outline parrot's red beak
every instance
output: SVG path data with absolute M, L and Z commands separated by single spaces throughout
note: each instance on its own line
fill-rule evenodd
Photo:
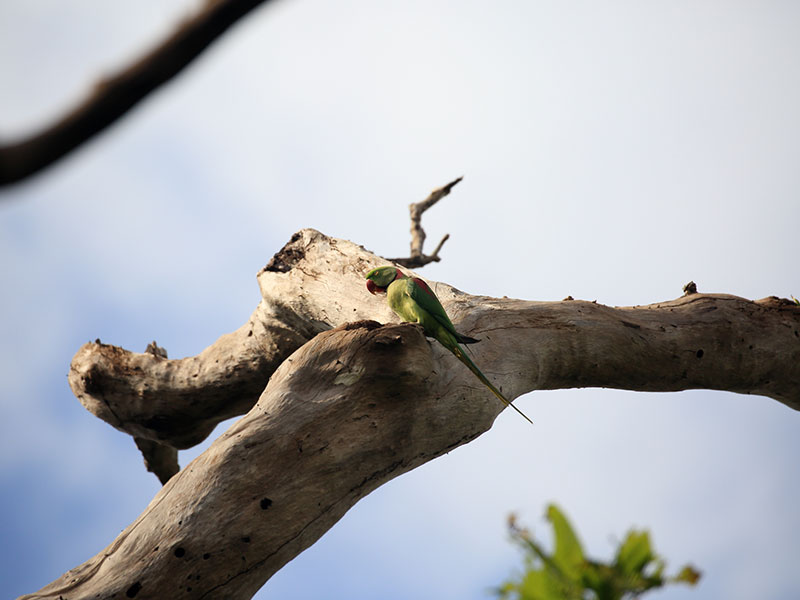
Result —
M 369 292 L 374 295 L 378 292 L 380 292 L 384 291 L 383 289 L 378 287 L 372 280 L 367 280 L 366 285 Z

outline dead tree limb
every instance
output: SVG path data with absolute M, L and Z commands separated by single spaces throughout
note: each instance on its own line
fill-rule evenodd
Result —
M 103 551 L 28 598 L 134 597 L 139 598 L 248 598 L 279 568 L 322 535 L 359 499 L 388 480 L 477 437 L 489 428 L 503 407 L 450 353 L 426 340 L 417 325 L 379 325 L 364 316 L 394 320 L 386 305 L 365 292 L 363 273 L 384 261 L 357 245 L 303 229 L 258 274 L 263 299 L 249 322 L 196 357 L 174 361 L 152 354 L 133 354 L 101 344 L 86 344 L 74 358 L 69 381 L 82 402 L 97 415 L 132 435 L 184 445 L 201 438 L 220 416 L 250 411 L 162 488 L 144 512 Z M 483 340 L 475 347 L 476 361 L 510 399 L 532 390 L 597 386 L 654 391 L 704 388 L 765 395 L 800 410 L 800 306 L 771 297 L 755 302 L 732 296 L 697 293 L 649 306 L 613 308 L 586 301 L 538 302 L 470 296 L 440 283 L 437 292 L 460 329 Z
M 755 302 L 728 295 L 694 294 L 647 306 L 614 308 L 586 301 L 538 302 L 470 296 L 437 282 L 437 293 L 463 332 L 484 340 L 474 347 L 477 361 L 512 398 L 532 390 L 595 386 L 634 390 L 667 391 L 702 388 L 766 395 L 800 410 L 800 309 L 792 302 L 769 298 Z M 74 356 L 68 378 L 74 392 L 87 409 L 123 432 L 178 448 L 187 448 L 201 442 L 220 421 L 249 411 L 272 373 L 289 355 L 320 332 L 353 321 L 375 318 L 387 323 L 398 320 L 384 303 L 365 292 L 363 273 L 387 261 L 348 241 L 332 239 L 314 230 L 299 231 L 257 276 L 263 297 L 245 326 L 224 336 L 197 356 L 173 361 L 151 353 L 138 354 L 97 342 L 84 345 Z
M 432 262 L 440 261 L 439 253 L 443 245 L 449 238 L 449 233 L 444 235 L 432 254 L 426 256 L 423 251 L 423 247 L 426 235 L 421 223 L 422 214 L 444 197 L 448 195 L 453 187 L 461 181 L 464 177 L 459 177 L 445 185 L 432 191 L 426 199 L 420 202 L 410 204 L 409 208 L 411 223 L 411 231 L 410 256 L 406 258 L 393 258 L 388 260 L 408 268 L 420 268 Z
M 172 446 L 144 438 L 134 436 L 134 441 L 137 447 L 142 454 L 146 470 L 155 474 L 163 485 L 180 470 L 178 459 L 178 452 L 176 448 Z
M 165 485 L 142 514 L 101 553 L 26 599 L 161 598 L 250 598 L 268 578 L 327 531 L 356 502 L 383 483 L 471 439 L 490 427 L 496 407 L 477 401 L 480 394 L 471 386 L 459 385 L 457 393 L 446 375 L 433 372 L 436 359 L 419 327 L 407 324 L 382 326 L 368 320 L 323 333 L 292 355 L 275 373 L 255 406 L 202 454 Z M 439 402 L 439 394 L 460 394 L 452 402 Z M 454 416 L 451 410 L 461 403 L 465 411 Z
M 242 17 L 267 0 L 208 0 L 201 11 L 184 22 L 163 42 L 124 70 L 100 81 L 86 100 L 50 126 L 26 139 L 0 146 L 0 186 L 12 184 L 32 175 L 66 155 L 113 123 L 152 92 L 175 76 L 196 58 L 212 43 Z

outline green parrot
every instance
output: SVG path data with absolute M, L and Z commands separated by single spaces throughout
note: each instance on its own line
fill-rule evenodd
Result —
M 511 407 L 532 424 L 531 420 L 507 399 L 483 374 L 467 355 L 461 345 L 475 343 L 479 340 L 458 333 L 435 294 L 423 280 L 409 277 L 395 267 L 385 266 L 373 269 L 366 274 L 367 288 L 372 294 L 387 293 L 389 307 L 405 321 L 422 325 L 426 335 L 434 338 L 450 351 L 475 374 L 478 379 L 491 390 L 493 394 L 507 406 Z

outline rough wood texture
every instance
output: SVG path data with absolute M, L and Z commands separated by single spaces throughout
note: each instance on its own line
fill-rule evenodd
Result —
M 89 411 L 118 429 L 138 438 L 148 439 L 182 449 L 193 446 L 205 439 L 220 421 L 247 412 L 263 390 L 269 377 L 286 357 L 321 330 L 305 326 L 297 320 L 276 313 L 281 307 L 268 307 L 262 302 L 258 306 L 248 322 L 233 333 L 224 335 L 198 356 L 181 359 L 167 359 L 151 353 L 136 353 L 96 341 L 83 345 L 73 358 L 69 375 L 69 382 L 76 396 Z
M 188 598 L 248 598 L 281 566 L 317 539 L 360 498 L 388 480 L 478 436 L 489 428 L 503 407 L 457 360 L 438 345 L 428 343 L 416 325 L 380 325 L 363 319 L 396 320 L 383 301 L 367 294 L 362 274 L 385 261 L 350 242 L 329 238 L 313 230 L 302 230 L 258 274 L 263 298 L 247 325 L 224 337 L 198 356 L 175 361 L 150 354 L 133 354 L 101 344 L 86 344 L 74 357 L 69 382 L 87 408 L 123 431 L 166 444 L 188 445 L 206 436 L 211 424 L 238 412 L 250 411 L 199 457 L 169 481 L 139 518 L 104 551 L 29 598 L 159 597 Z M 691 294 L 675 300 L 642 307 L 612 308 L 586 301 L 538 302 L 470 296 L 443 284 L 432 284 L 460 330 L 483 341 L 474 347 L 476 362 L 510 399 L 532 390 L 596 386 L 655 391 L 703 388 L 762 394 L 800 410 L 800 306 L 773 297 L 755 302 L 727 295 Z M 535 417 L 535 404 L 525 409 Z
M 484 340 L 473 348 L 478 364 L 513 397 L 532 390 L 591 386 L 654 391 L 704 388 L 763 394 L 800 409 L 800 310 L 792 302 L 769 298 L 755 302 L 727 295 L 694 294 L 649 306 L 614 308 L 586 301 L 538 302 L 470 296 L 443 284 L 431 284 L 462 331 Z M 363 276 L 368 269 L 387 262 L 356 245 L 307 229 L 297 233 L 257 276 L 263 298 L 247 323 L 234 333 L 225 335 L 198 356 L 173 361 L 150 353 L 139 354 L 101 343 L 86 343 L 73 358 L 69 379 L 74 392 L 87 409 L 123 432 L 183 449 L 201 442 L 221 420 L 247 412 L 273 372 L 289 354 L 323 330 L 360 319 L 398 320 L 382 300 L 366 293 Z
M 449 392 L 450 380 L 434 372 L 436 362 L 421 329 L 410 325 L 382 325 L 368 320 L 323 333 L 290 357 L 277 371 L 256 405 L 200 456 L 164 486 L 140 517 L 100 554 L 29 598 L 126 598 L 249 598 L 270 576 L 329 529 L 359 499 L 383 483 L 471 439 L 489 427 L 497 411 L 489 409 L 472 390 L 462 387 L 458 393 L 466 413 L 453 420 L 454 404 L 438 402 L 438 396 Z

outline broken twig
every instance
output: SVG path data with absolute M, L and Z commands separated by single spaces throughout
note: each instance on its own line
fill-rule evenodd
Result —
M 452 188 L 461 181 L 463 177 L 458 178 L 443 186 L 432 191 L 426 199 L 420 202 L 410 204 L 409 209 L 411 221 L 411 242 L 410 247 L 411 253 L 409 258 L 393 258 L 388 260 L 409 268 L 418 268 L 426 265 L 431 262 L 440 262 L 439 252 L 444 244 L 449 238 L 449 234 L 445 234 L 431 255 L 423 254 L 423 247 L 426 235 L 421 225 L 422 214 L 441 199 L 449 194 Z

